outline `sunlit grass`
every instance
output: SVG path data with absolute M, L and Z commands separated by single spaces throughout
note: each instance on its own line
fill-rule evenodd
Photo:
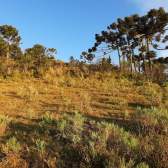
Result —
M 141 134 L 143 123 L 149 130 L 151 125 L 147 125 L 146 121 L 154 122 L 156 116 L 152 113 L 153 118 L 150 119 L 149 109 L 144 118 L 143 113 L 143 109 L 136 110 L 137 106 L 143 108 L 148 108 L 151 106 L 161 106 L 164 108 L 168 108 L 167 97 L 168 92 L 167 87 L 162 87 L 156 84 L 147 83 L 140 86 L 136 85 L 136 81 L 130 81 L 124 78 L 118 79 L 114 78 L 112 74 L 105 76 L 99 73 L 95 73 L 92 77 L 83 78 L 79 77 L 73 77 L 69 75 L 64 76 L 62 71 L 56 70 L 40 79 L 31 78 L 33 79 L 9 80 L 10 79 L 0 81 L 0 102 L 1 106 L 0 111 L 0 123 L 1 127 L 0 142 L 1 140 L 0 148 L 4 149 L 0 153 L 0 159 L 6 157 L 3 163 L 8 164 L 12 163 L 12 158 L 6 155 L 11 152 L 18 165 L 22 163 L 29 165 L 31 160 L 36 166 L 57 165 L 67 165 L 63 162 L 62 155 L 65 152 L 69 158 L 69 153 L 73 148 L 73 152 L 81 152 L 82 157 L 86 151 L 88 163 L 84 160 L 85 165 L 91 165 L 93 160 L 100 159 L 97 155 L 101 154 L 103 156 L 102 152 L 107 140 L 112 146 L 117 143 L 116 151 L 123 147 L 128 156 L 128 160 L 118 153 L 113 154 L 112 152 L 104 156 L 107 160 L 103 162 L 107 166 L 111 164 L 115 166 L 116 162 L 120 165 L 136 165 L 130 156 L 139 155 L 138 151 L 143 148 L 145 141 L 142 137 L 139 137 L 139 132 L 135 129 L 139 128 Z M 155 110 L 160 117 L 154 126 L 161 132 L 159 136 L 167 133 L 166 127 L 166 123 L 162 123 L 162 114 Z M 114 141 L 112 135 L 106 134 L 105 130 L 107 130 L 113 126 L 113 133 L 117 141 Z M 132 123 L 134 116 L 138 117 L 137 113 L 139 113 L 140 120 L 136 119 L 138 124 Z M 116 160 L 109 160 L 108 157 L 117 155 Z M 80 147 L 80 143 L 85 144 L 85 148 Z M 146 151 L 145 155 L 147 156 L 151 151 Z M 24 161 L 25 156 L 30 161 Z M 97 126 L 97 121 L 102 123 Z M 153 138 L 152 142 L 156 145 Z M 145 162 L 140 165 L 146 165 Z M 117 124 L 116 127 L 112 124 Z M 13 149 L 10 145 L 13 144 Z M 106 154 L 110 151 L 105 151 Z M 65 145 L 67 143 L 71 146 Z M 113 125 L 108 125 L 108 123 Z M 125 131 L 125 129 L 130 131 Z M 138 147 L 138 142 L 140 146 Z

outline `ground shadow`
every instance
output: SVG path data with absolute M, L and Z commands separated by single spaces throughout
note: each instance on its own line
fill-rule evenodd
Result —
M 102 118 L 90 115 L 87 115 L 87 118 L 91 120 L 94 120 L 96 122 L 103 122 L 112 123 L 119 126 L 119 127 L 123 127 L 125 131 L 128 131 L 134 134 L 138 135 L 136 128 L 137 125 L 134 121 L 130 120 L 126 120 L 123 118 L 119 118 L 119 119 L 111 117 L 110 118 L 104 117 L 100 117 Z M 133 115 L 135 114 L 130 114 L 131 118 L 133 118 Z
M 128 103 L 128 107 L 129 106 L 136 108 L 138 107 L 145 108 L 150 108 L 150 105 L 146 105 L 142 103 L 138 102 L 134 103 Z

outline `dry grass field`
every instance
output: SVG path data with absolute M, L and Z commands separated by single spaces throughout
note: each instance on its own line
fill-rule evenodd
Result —
M 81 151 L 85 151 L 88 147 L 87 142 L 80 147 L 76 144 L 84 142 L 87 140 L 81 140 L 83 133 L 87 135 L 92 131 L 91 137 L 98 136 L 98 132 L 94 131 L 94 123 L 108 123 L 114 125 L 116 130 L 122 128 L 130 134 L 130 136 L 138 139 L 139 146 L 143 147 L 149 138 L 152 142 L 151 135 L 147 133 L 149 127 L 151 129 L 152 122 L 145 125 L 144 114 L 138 121 L 141 127 L 146 128 L 145 132 L 143 129 L 138 133 L 142 133 L 142 138 L 135 130 L 134 118 L 137 113 L 136 107 L 149 109 L 152 105 L 158 108 L 164 108 L 166 111 L 168 87 L 164 83 L 164 87 L 157 84 L 152 84 L 148 81 L 137 83 L 136 79 L 130 80 L 126 78 L 117 79 L 113 73 L 109 73 L 102 77 L 102 73 L 96 73 L 86 78 L 78 77 L 74 77 L 62 74 L 56 75 L 52 72 L 47 74 L 41 78 L 29 78 L 21 79 L 16 77 L 14 78 L 0 79 L 0 157 L 0 167 L 77 167 L 111 167 L 115 166 L 120 167 L 124 166 L 127 167 L 135 167 L 141 164 L 147 167 L 168 166 L 164 161 L 155 161 L 155 163 L 150 163 L 151 157 L 155 160 L 161 158 L 163 153 L 167 159 L 166 151 L 156 156 L 148 153 L 156 151 L 152 147 L 147 153 L 144 149 L 138 149 L 142 152 L 137 152 L 137 156 L 142 158 L 133 157 L 133 153 L 119 145 L 116 150 L 110 150 L 102 146 L 102 142 L 100 144 L 100 149 L 96 148 L 92 151 L 99 151 L 96 155 L 88 153 L 84 156 Z M 65 125 L 63 122 L 67 115 L 70 117 L 68 121 L 74 121 L 73 127 L 69 126 L 75 135 L 71 136 L 70 132 L 66 133 Z M 76 151 L 84 161 L 75 160 L 69 150 L 77 147 Z M 76 132 L 82 128 L 82 132 L 78 133 L 74 133 L 74 128 L 79 128 Z M 116 155 L 114 163 L 109 158 Z M 93 124 L 93 128 L 88 130 L 89 125 Z M 79 122 L 84 121 L 84 126 L 80 125 Z M 166 136 L 157 132 L 157 136 Z M 105 136 L 106 130 L 102 135 L 102 140 Z M 167 149 L 167 142 L 163 146 Z M 73 118 L 76 113 L 77 119 Z M 163 128 L 164 126 L 165 122 L 162 122 Z M 117 147 L 119 142 L 115 142 Z M 124 150 L 120 154 L 119 150 Z M 143 135 L 147 138 L 142 139 Z M 75 126 L 75 120 L 78 123 Z M 101 149 L 103 153 L 99 154 Z M 81 119 L 82 115 L 85 119 Z M 107 142 L 109 138 L 104 141 Z M 158 123 L 163 121 L 159 120 Z M 95 142 L 94 138 L 91 139 Z M 106 128 L 106 126 L 101 128 Z

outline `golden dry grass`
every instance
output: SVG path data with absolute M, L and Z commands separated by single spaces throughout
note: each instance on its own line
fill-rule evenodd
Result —
M 0 150 L 9 138 L 10 137 L 15 136 L 21 144 L 22 150 L 33 151 L 37 139 L 39 138 L 47 141 L 50 137 L 46 129 L 45 133 L 39 133 L 39 122 L 42 116 L 47 113 L 52 115 L 55 118 L 61 118 L 64 113 L 73 113 L 76 111 L 89 118 L 98 121 L 111 121 L 122 126 L 130 121 L 130 117 L 125 117 L 125 112 L 128 111 L 130 115 L 134 114 L 136 106 L 146 107 L 150 107 L 151 103 L 148 99 L 148 95 L 153 91 L 161 92 L 165 94 L 167 93 L 167 89 L 163 89 L 158 85 L 147 83 L 137 87 L 134 82 L 129 81 L 126 79 L 116 79 L 113 77 L 106 77 L 104 81 L 94 78 L 75 78 L 68 76 L 59 76 L 55 77 L 48 75 L 47 78 L 39 79 L 31 78 L 33 79 L 15 80 L 11 80 L 9 79 L 0 81 L 0 114 L 7 116 L 13 119 L 11 125 L 1 127 L 0 142 L 1 140 Z M 3 152 L 0 152 L 0 161 L 4 157 Z M 30 152 L 27 152 L 24 157 L 30 157 L 26 155 L 34 155 Z M 8 160 L 13 159 L 6 156 Z M 18 166 L 21 163 L 17 163 Z M 164 106 L 163 103 L 160 104 Z M 14 157 L 18 156 L 12 155 Z
M 36 112 L 33 118 L 38 118 L 45 114 L 48 111 L 55 116 L 61 116 L 65 112 L 73 112 L 75 109 L 79 111 L 83 114 L 88 116 L 88 117 L 116 119 L 123 119 L 125 111 L 127 110 L 131 113 L 135 113 L 135 106 L 142 106 L 146 107 L 150 106 L 150 102 L 147 98 L 147 94 L 141 92 L 139 87 L 134 85 L 126 80 L 111 79 L 111 81 L 109 77 L 107 81 L 103 82 L 97 79 L 82 79 L 68 78 L 69 84 L 72 80 L 72 85 L 68 85 L 64 79 L 58 77 L 54 80 L 58 82 L 57 84 L 47 83 L 42 80 L 36 79 L 32 79 L 22 80 L 18 82 L 9 80 L 5 80 L 1 81 L 0 86 L 0 114 L 7 115 L 16 119 L 23 120 L 23 122 L 29 118 L 29 114 L 28 111 L 32 110 Z M 148 90 L 144 88 L 146 91 Z

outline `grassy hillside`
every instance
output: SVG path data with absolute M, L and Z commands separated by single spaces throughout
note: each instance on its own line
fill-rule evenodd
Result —
M 42 78 L 32 78 L 25 75 L 21 77 L 17 74 L 0 80 L 0 167 L 52 167 L 123 167 L 135 167 L 139 168 L 156 167 L 168 167 L 167 159 L 168 145 L 167 129 L 168 127 L 168 115 L 167 111 L 168 105 L 168 86 L 166 82 L 160 85 L 151 83 L 147 80 L 138 78 L 136 72 L 134 78 L 130 79 L 117 71 L 108 72 L 106 73 L 96 72 L 90 73 L 86 78 L 81 75 L 72 75 L 72 69 L 68 70 L 64 67 L 54 70 L 49 70 Z

